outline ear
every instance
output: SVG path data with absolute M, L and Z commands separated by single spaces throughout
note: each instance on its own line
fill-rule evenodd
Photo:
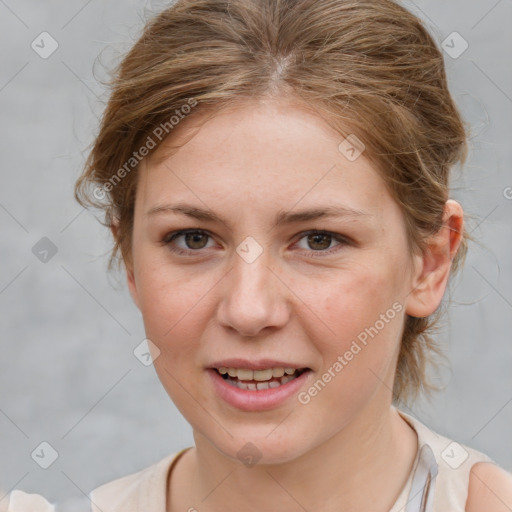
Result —
M 131 297 L 138 309 L 140 310 L 140 308 L 137 289 L 134 276 L 133 265 L 125 260 L 124 263 L 126 274 L 127 282 Z M 119 224 L 119 219 L 116 217 L 114 217 L 111 224 L 111 229 L 114 239 L 117 240 L 118 238 Z
M 442 227 L 433 235 L 429 238 L 428 245 L 424 253 L 416 258 L 415 272 L 412 282 L 412 290 L 408 295 L 407 299 L 406 314 L 415 317 L 427 317 L 435 311 L 441 302 L 448 282 L 452 261 L 461 243 L 464 223 L 462 206 L 454 200 L 449 200 L 445 203 Z

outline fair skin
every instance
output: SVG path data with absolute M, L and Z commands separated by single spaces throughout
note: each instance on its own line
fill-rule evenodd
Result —
M 342 510 L 389 511 L 409 476 L 417 448 L 416 434 L 391 406 L 393 382 L 404 315 L 426 316 L 435 311 L 444 294 L 452 260 L 460 244 L 463 219 L 461 205 L 451 200 L 445 204 L 444 225 L 432 239 L 425 255 L 409 256 L 403 215 L 365 154 L 350 162 L 337 148 L 342 139 L 319 117 L 299 105 L 269 99 L 217 114 L 189 138 L 192 120 L 183 121 L 168 140 L 188 143 L 159 160 L 142 161 L 135 207 L 132 254 L 134 265 L 127 265 L 128 286 L 134 301 L 142 313 L 147 337 L 161 350 L 153 364 L 165 389 L 193 429 L 195 447 L 184 454 L 173 470 L 168 496 L 168 512 L 191 510 L 215 512 L 278 510 L 338 511 Z M 279 405 L 261 410 L 244 410 L 227 403 L 214 388 L 209 372 L 212 362 L 234 357 L 255 361 L 265 358 L 289 362 L 291 366 L 309 369 L 299 391 L 308 390 L 367 327 L 371 326 L 398 301 L 402 308 L 309 404 L 299 403 L 296 393 Z M 284 211 L 297 211 L 337 206 L 363 211 L 365 215 L 302 220 L 274 226 L 275 215 Z M 213 212 L 226 221 L 196 219 L 171 212 L 147 214 L 153 207 L 181 203 Z M 250 235 L 264 251 L 249 264 L 235 250 Z M 247 467 L 237 453 L 250 441 L 261 457 L 256 465 Z M 188 228 L 204 232 L 188 242 L 183 235 L 166 245 L 161 242 L 171 233 Z M 345 243 L 333 237 L 312 239 L 303 232 L 319 229 L 346 238 Z M 186 250 L 188 254 L 178 254 L 170 249 Z

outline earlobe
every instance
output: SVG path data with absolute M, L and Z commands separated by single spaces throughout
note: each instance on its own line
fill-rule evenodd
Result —
M 111 222 L 110 227 L 114 240 L 117 240 L 118 238 L 119 222 L 119 218 L 115 216 L 113 216 Z
M 444 294 L 450 273 L 452 261 L 462 241 L 463 227 L 463 209 L 455 200 L 448 200 L 445 205 L 442 227 L 429 239 L 427 247 L 422 255 L 416 257 L 416 264 L 410 292 L 407 297 L 406 314 L 415 317 L 426 317 L 432 314 L 440 304 Z
M 133 266 L 130 262 L 124 261 L 126 271 L 126 275 L 127 283 L 131 297 L 138 309 L 140 310 L 140 305 L 139 305 L 137 289 L 134 276 Z M 119 223 L 119 219 L 117 217 L 113 217 L 111 225 L 111 229 L 114 239 L 117 240 L 118 236 Z
M 138 295 L 133 269 L 131 265 L 126 265 L 126 272 L 127 282 L 130 293 L 131 296 L 135 304 L 139 310 L 141 309 L 139 304 Z

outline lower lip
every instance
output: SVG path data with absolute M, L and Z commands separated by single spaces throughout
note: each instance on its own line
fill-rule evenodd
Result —
M 234 386 L 226 381 L 216 370 L 209 368 L 207 372 L 212 380 L 215 389 L 222 399 L 232 406 L 244 411 L 261 411 L 275 408 L 279 406 L 293 395 L 297 394 L 311 374 L 311 370 L 307 370 L 294 379 L 276 388 L 272 388 L 261 390 L 244 390 Z

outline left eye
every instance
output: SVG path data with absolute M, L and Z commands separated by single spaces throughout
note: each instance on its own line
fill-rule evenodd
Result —
M 312 252 L 330 253 L 337 249 L 341 245 L 347 244 L 348 242 L 344 237 L 330 232 L 314 230 L 304 233 L 303 236 L 298 241 L 305 240 L 307 245 L 306 249 L 312 249 Z M 332 248 L 331 244 L 334 240 L 340 243 Z

